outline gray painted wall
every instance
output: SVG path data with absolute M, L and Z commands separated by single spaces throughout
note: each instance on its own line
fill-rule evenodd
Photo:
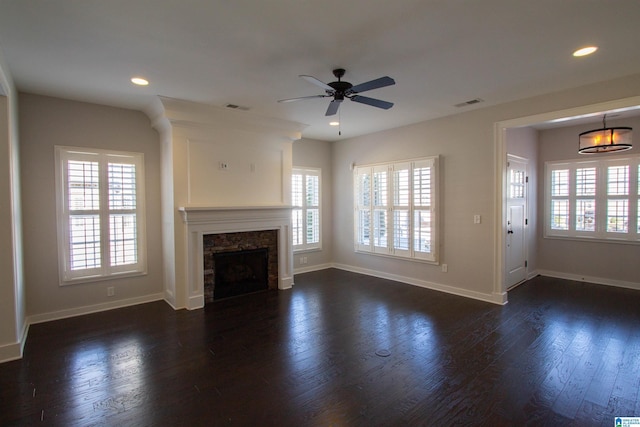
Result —
M 29 94 L 20 94 L 21 153 L 25 266 L 25 279 L 27 294 L 27 315 L 42 315 L 94 305 L 114 303 L 118 301 L 162 293 L 162 268 L 160 206 L 160 147 L 157 133 L 152 129 L 146 115 L 142 112 Z M 54 145 L 91 147 L 143 153 L 145 158 L 146 219 L 148 274 L 144 276 L 62 286 L 58 282 L 58 262 L 56 221 Z M 107 297 L 106 287 L 115 287 L 115 296 Z
M 23 260 L 22 218 L 19 157 L 20 151 L 18 125 L 18 95 L 2 51 L 0 50 L 0 113 L 0 252 L 2 256 L 0 263 L 0 361 L 15 359 L 21 357 L 27 330 L 25 291 Z
M 322 179 L 321 185 L 322 209 L 322 250 L 306 252 L 302 255 L 294 255 L 294 270 L 303 271 L 325 266 L 333 261 L 333 253 L 332 249 L 333 243 L 333 207 L 332 186 L 333 176 L 331 152 L 332 154 L 332 143 L 328 142 L 303 138 L 293 143 L 293 167 L 312 167 L 321 169 Z M 307 264 L 301 264 L 300 259 L 301 256 L 307 257 Z

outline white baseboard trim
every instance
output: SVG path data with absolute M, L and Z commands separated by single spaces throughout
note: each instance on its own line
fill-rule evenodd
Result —
M 578 281 L 596 284 L 619 287 L 637 290 L 640 290 L 640 283 L 635 282 L 623 281 L 613 279 L 581 275 L 545 270 L 538 270 L 539 275 L 545 276 L 576 281 Z
M 22 353 L 21 349 L 24 345 L 21 343 L 12 343 L 10 344 L 0 345 L 0 363 L 2 363 L 20 359 L 22 358 Z
M 29 316 L 27 320 L 29 324 L 34 324 L 57 320 L 104 311 L 145 303 L 161 300 L 165 300 L 163 292 L 157 294 L 153 294 L 110 302 L 74 308 Z
M 358 267 L 341 264 L 332 264 L 332 267 L 343 270 L 395 281 L 425 288 L 464 297 L 501 305 L 507 304 L 507 293 L 496 293 L 488 294 L 472 291 L 450 286 L 422 280 L 393 274 L 381 272 L 376 270 L 366 269 Z
M 302 267 L 298 268 L 294 268 L 294 275 L 297 274 L 301 274 L 310 272 L 323 270 L 331 268 L 335 265 L 331 263 L 326 263 L 324 264 L 320 264 L 309 266 Z
M 28 336 L 29 323 L 25 322 L 23 329 L 19 338 L 18 342 L 2 345 L 0 347 L 0 363 L 21 359 L 23 355 L 26 342 L 27 334 Z
M 163 296 L 163 300 L 174 310 L 178 310 L 181 309 L 175 306 L 177 305 L 174 305 L 173 298 L 172 294 L 168 293 L 165 289 L 165 292 Z

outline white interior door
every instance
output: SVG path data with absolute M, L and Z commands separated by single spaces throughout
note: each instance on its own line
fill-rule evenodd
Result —
M 506 258 L 506 287 L 509 288 L 525 280 L 527 276 L 527 235 L 526 231 L 527 219 L 527 160 L 516 156 L 508 155 L 507 170 L 507 214 L 505 250 Z

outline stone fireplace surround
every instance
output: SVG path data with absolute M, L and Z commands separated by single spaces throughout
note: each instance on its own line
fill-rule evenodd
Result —
M 278 290 L 278 265 L 277 230 L 262 230 L 233 233 L 203 234 L 204 267 L 204 282 L 205 304 L 215 301 L 214 295 L 218 293 L 218 281 L 222 270 L 218 266 L 219 256 L 228 255 L 234 255 L 242 259 L 243 255 L 250 257 L 249 253 L 255 253 L 262 250 L 262 258 L 266 257 L 266 264 L 265 273 L 267 289 Z M 255 272 L 262 272 L 260 267 Z
M 290 289 L 293 284 L 293 256 L 291 244 L 291 208 L 287 206 L 268 206 L 248 207 L 180 207 L 179 211 L 187 228 L 187 251 L 188 283 L 187 308 L 192 309 L 203 308 L 205 303 L 204 294 L 204 259 L 203 236 L 210 234 L 237 233 L 270 230 L 276 230 L 277 234 L 278 258 L 277 289 Z

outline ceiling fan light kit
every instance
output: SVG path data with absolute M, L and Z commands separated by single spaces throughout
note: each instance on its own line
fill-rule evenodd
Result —
M 395 81 L 391 78 L 387 76 L 356 85 L 341 80 L 345 73 L 345 69 L 339 68 L 333 70 L 333 74 L 339 80 L 329 83 L 325 83 L 314 77 L 307 74 L 298 76 L 317 86 L 325 90 L 325 94 L 308 96 L 279 100 L 280 103 L 289 102 L 307 99 L 333 97 L 324 116 L 332 116 L 337 113 L 341 103 L 346 98 L 356 102 L 387 110 L 395 104 L 390 102 L 359 95 L 359 93 L 384 87 L 394 85 Z

